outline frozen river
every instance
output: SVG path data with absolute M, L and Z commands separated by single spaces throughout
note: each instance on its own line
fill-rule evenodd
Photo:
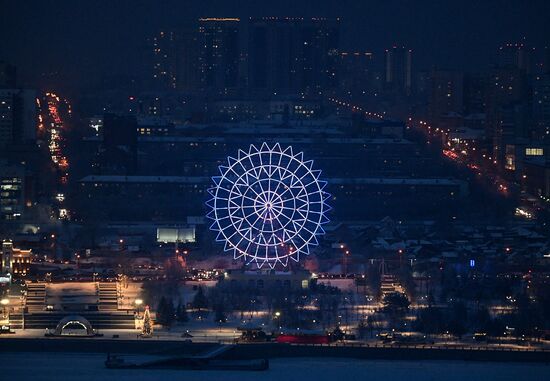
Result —
M 105 356 L 100 354 L 66 353 L 0 353 L 2 379 L 9 380 L 69 381 L 108 380 L 126 381 L 157 380 L 217 380 L 231 381 L 264 380 L 298 381 L 311 380 L 382 380 L 386 381 L 401 380 L 413 381 L 450 380 L 464 381 L 479 380 L 485 381 L 494 380 L 550 380 L 550 365 L 540 364 L 499 363 L 436 361 L 413 362 L 405 361 L 371 361 L 333 358 L 325 359 L 314 358 L 284 359 L 271 360 L 269 370 L 265 372 L 178 371 L 174 370 L 111 370 L 104 367 Z

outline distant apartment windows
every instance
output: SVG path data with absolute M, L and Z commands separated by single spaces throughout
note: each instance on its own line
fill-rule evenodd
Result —
M 515 157 L 516 156 L 508 154 L 510 155 L 506 155 L 505 162 L 505 169 L 513 171 L 516 169 L 515 158 Z
M 544 154 L 544 149 L 542 148 L 526 148 L 525 151 L 525 155 L 528 156 L 543 156 Z

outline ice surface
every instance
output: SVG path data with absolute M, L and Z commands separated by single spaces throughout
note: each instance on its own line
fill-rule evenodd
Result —
M 2 353 L 2 379 L 24 381 L 28 380 L 53 381 L 98 381 L 115 380 L 119 381 L 178 380 L 204 381 L 209 380 L 239 381 L 258 380 L 266 381 L 343 380 L 377 380 L 392 381 L 396 380 L 417 381 L 446 380 L 469 381 L 480 380 L 484 381 L 497 380 L 541 380 L 550 379 L 550 366 L 542 364 L 498 363 L 448 361 L 426 361 L 422 362 L 404 361 L 370 361 L 349 359 L 323 358 L 314 358 L 275 359 L 270 361 L 270 370 L 263 372 L 195 371 L 161 370 L 128 370 L 106 369 L 104 365 L 105 356 L 98 354 L 72 353 Z

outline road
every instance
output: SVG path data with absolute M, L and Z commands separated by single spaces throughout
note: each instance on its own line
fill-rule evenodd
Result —
M 66 155 L 66 141 L 67 127 L 65 119 L 66 115 L 70 115 L 70 105 L 67 100 L 61 98 L 53 92 L 47 92 L 43 98 L 43 102 L 38 105 L 44 104 L 45 107 L 41 107 L 39 122 L 39 130 L 44 136 L 48 143 L 51 159 L 56 170 L 57 178 L 57 190 L 54 202 L 58 211 L 58 219 L 64 219 L 69 218 L 69 213 L 65 205 L 65 190 L 68 182 L 69 170 L 69 161 Z

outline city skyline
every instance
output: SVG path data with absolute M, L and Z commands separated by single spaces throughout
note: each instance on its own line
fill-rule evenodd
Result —
M 22 18 L 11 18 L 4 21 L 0 27 L 6 41 L 0 49 L 0 59 L 6 59 L 8 55 L 20 69 L 21 84 L 32 86 L 48 83 L 48 78 L 60 76 L 76 88 L 83 86 L 96 86 L 107 78 L 127 75 L 133 77 L 145 75 L 140 64 L 147 50 L 145 40 L 164 29 L 182 28 L 202 17 L 237 17 L 244 19 L 261 16 L 340 17 L 342 27 L 341 47 L 343 51 L 370 51 L 375 53 L 377 59 L 381 59 L 385 49 L 397 44 L 413 49 L 416 56 L 416 70 L 428 70 L 435 66 L 445 69 L 469 71 L 482 67 L 487 68 L 497 60 L 499 45 L 524 41 L 527 45 L 543 49 L 548 43 L 544 37 L 544 16 L 550 9 L 546 1 L 531 1 L 526 4 L 518 1 L 501 2 L 495 1 L 446 3 L 444 7 L 435 1 L 409 3 L 393 1 L 382 4 L 366 2 L 317 2 L 314 12 L 307 2 L 290 2 L 276 6 L 268 3 L 260 7 L 253 2 L 245 2 L 234 5 L 227 2 L 205 2 L 182 5 L 177 2 L 158 3 L 149 1 L 133 2 L 129 14 L 125 2 L 109 3 L 99 8 L 84 2 L 73 8 L 70 2 L 32 2 L 8 3 L 5 12 L 30 16 L 35 22 L 26 25 Z M 42 58 L 38 64 L 28 66 L 30 55 L 38 52 Z M 33 18 L 33 12 L 42 16 Z

